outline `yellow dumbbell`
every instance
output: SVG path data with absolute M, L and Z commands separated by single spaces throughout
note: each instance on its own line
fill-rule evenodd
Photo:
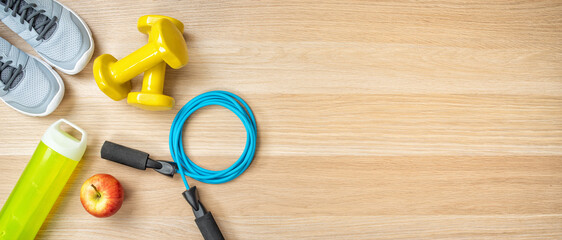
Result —
M 128 94 L 127 101 L 129 104 L 143 109 L 152 110 L 168 110 L 172 109 L 175 103 L 174 98 L 163 94 L 164 79 L 165 75 L 166 63 L 162 62 L 144 72 L 142 87 L 141 92 L 132 92 Z M 137 26 L 139 31 L 149 36 L 149 42 L 158 40 L 151 33 L 152 26 L 161 19 L 167 19 L 173 23 L 181 33 L 184 29 L 184 25 L 178 20 L 170 17 L 158 15 L 147 15 L 139 18 Z
M 173 22 L 165 18 L 161 18 L 151 25 L 150 35 L 154 40 L 149 42 L 145 45 L 119 61 L 110 54 L 104 54 L 98 57 L 94 62 L 93 70 L 95 79 L 98 86 L 107 96 L 117 101 L 125 98 L 131 89 L 130 79 L 164 62 L 174 69 L 178 69 L 184 66 L 188 61 L 188 56 L 186 43 L 182 33 Z

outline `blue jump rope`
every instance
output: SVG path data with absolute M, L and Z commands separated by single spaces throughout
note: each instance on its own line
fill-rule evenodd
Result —
M 245 101 L 236 95 L 225 91 L 212 91 L 200 95 L 194 98 L 184 105 L 178 113 L 172 123 L 169 138 L 169 148 L 174 161 L 178 166 L 178 173 L 181 175 L 187 190 L 190 188 L 185 176 L 187 176 L 204 183 L 217 184 L 228 182 L 234 179 L 244 172 L 249 166 L 254 158 L 257 140 L 257 131 L 255 118 L 250 108 Z M 244 150 L 242 154 L 236 162 L 226 169 L 218 171 L 209 170 L 196 165 L 185 153 L 182 138 L 184 124 L 195 111 L 208 105 L 216 105 L 224 107 L 236 114 L 242 122 L 247 132 L 247 138 Z
M 101 151 L 102 158 L 143 170 L 147 168 L 152 168 L 158 172 L 171 177 L 176 173 L 180 174 L 187 190 L 182 194 L 191 207 L 195 216 L 195 221 L 205 240 L 223 240 L 224 238 L 210 211 L 207 211 L 199 199 L 196 186 L 190 187 L 186 179 L 187 176 L 204 183 L 217 184 L 228 182 L 242 174 L 250 165 L 255 155 L 257 140 L 257 130 L 255 118 L 250 108 L 245 101 L 236 95 L 225 91 L 211 91 L 195 97 L 182 107 L 172 122 L 169 138 L 169 148 L 174 162 L 155 160 L 150 159 L 147 153 L 107 141 L 103 145 Z M 209 105 L 217 105 L 227 108 L 240 118 L 247 132 L 247 137 L 244 151 L 238 160 L 228 168 L 218 171 L 209 170 L 199 166 L 189 159 L 184 150 L 182 138 L 184 126 L 190 116 L 197 110 Z

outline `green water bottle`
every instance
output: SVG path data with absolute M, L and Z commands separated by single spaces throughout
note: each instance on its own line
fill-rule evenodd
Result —
M 76 166 L 81 159 L 86 149 L 87 141 L 87 133 L 75 125 L 64 119 L 60 119 L 49 127 L 43 136 L 30 160 L 0 212 L 0 239 L 4 240 L 21 239 L 34 239 L 40 228 Z M 81 140 L 77 139 L 61 129 L 62 122 L 69 125 L 81 133 Z

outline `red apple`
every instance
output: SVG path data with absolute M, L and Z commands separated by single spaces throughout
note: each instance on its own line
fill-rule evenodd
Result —
M 124 198 L 124 191 L 119 181 L 109 174 L 96 174 L 85 181 L 81 188 L 80 197 L 81 202 L 86 211 L 92 215 L 100 218 L 112 216 L 120 209 Z

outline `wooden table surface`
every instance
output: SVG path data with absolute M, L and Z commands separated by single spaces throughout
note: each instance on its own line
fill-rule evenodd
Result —
M 48 117 L 36 118 L 22 115 L 0 104 L 0 205 L 4 204 L 47 127 L 59 118 L 65 118 L 85 129 L 89 135 L 88 149 L 37 236 L 42 239 L 201 239 L 190 208 L 181 195 L 185 189 L 178 175 L 171 179 L 152 171 L 135 170 L 100 158 L 100 148 L 105 139 L 145 151 L 156 159 L 170 160 L 168 137 L 171 121 L 181 107 L 198 94 L 219 89 L 233 92 L 245 99 L 254 111 L 258 123 L 259 145 L 253 165 L 237 179 L 226 184 L 214 185 L 188 180 L 198 187 L 204 203 L 213 213 L 227 239 L 424 239 L 447 238 L 533 239 L 562 238 L 562 1 L 179 1 L 78 1 L 60 0 L 87 21 L 94 35 L 96 46 L 95 57 L 107 52 L 121 59 L 147 42 L 147 37 L 136 30 L 136 20 L 144 14 L 161 14 L 175 17 L 185 23 L 185 33 L 191 62 L 180 70 L 167 69 L 164 92 L 176 98 L 174 110 L 163 112 L 144 111 L 108 98 L 96 86 L 92 73 L 92 62 L 76 76 L 61 74 L 66 84 L 66 95 L 58 109 Z M 199 111 L 190 120 L 184 137 L 188 154 L 199 164 L 211 170 L 228 167 L 241 154 L 245 140 L 245 132 L 240 121 L 228 109 L 209 107 Z M 79 200 L 79 188 L 87 178 L 98 173 L 112 174 L 124 185 L 126 197 L 122 209 L 110 218 L 98 219 L 85 212 Z M 28 52 L 33 49 L 2 24 L 0 36 Z M 141 82 L 139 76 L 133 80 L 134 89 L 139 90 Z

